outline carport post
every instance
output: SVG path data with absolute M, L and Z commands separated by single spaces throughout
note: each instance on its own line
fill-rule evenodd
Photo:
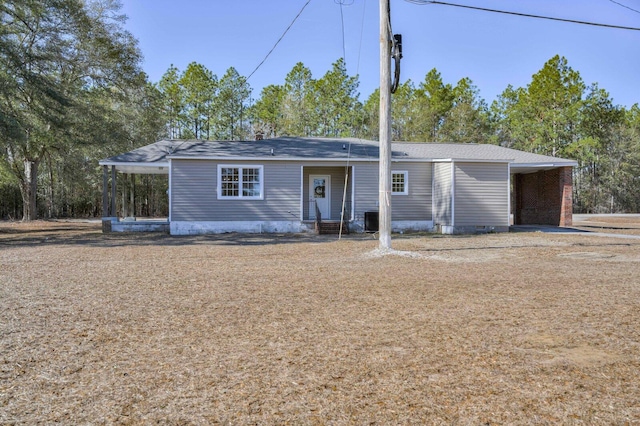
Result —
M 103 176 L 102 199 L 102 217 L 107 217 L 109 214 L 109 209 L 108 202 L 109 204 L 108 191 L 108 166 L 104 164 L 103 169 Z
M 122 189 L 121 193 L 122 197 L 122 205 L 121 203 L 122 217 L 124 218 L 128 217 L 128 199 L 127 195 L 128 191 L 128 175 L 127 173 L 123 173 L 121 181 L 122 181 Z
M 131 183 L 129 191 L 129 217 L 135 217 L 135 174 L 132 173 L 130 176 L 131 179 Z
M 109 216 L 114 217 L 116 216 L 116 168 L 114 164 L 111 169 L 111 195 L 110 212 Z

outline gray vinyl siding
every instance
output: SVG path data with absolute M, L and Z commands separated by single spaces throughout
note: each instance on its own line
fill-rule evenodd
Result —
M 299 217 L 300 193 L 300 165 L 283 162 L 271 162 L 265 163 L 246 161 L 219 162 L 208 160 L 171 160 L 171 193 L 171 217 L 173 221 L 246 221 L 267 220 L 271 221 L 290 220 L 294 217 Z M 225 164 L 255 166 L 263 165 L 263 200 L 217 200 L 217 168 L 218 164 Z
M 364 213 L 370 211 L 378 211 L 377 203 L 379 198 L 378 194 L 379 170 L 378 162 L 371 163 L 358 163 L 355 167 L 354 175 L 355 197 L 355 219 L 360 221 L 364 220 Z
M 509 186 L 508 164 L 503 163 L 455 163 L 455 226 L 508 226 Z
M 216 201 L 216 189 L 217 173 L 215 163 L 208 161 L 201 161 L 193 160 L 189 161 L 179 160 L 173 160 L 171 163 L 171 219 L 175 221 L 194 220 L 208 220 L 209 211 Z
M 407 182 L 409 192 L 408 195 L 392 195 L 392 220 L 432 220 L 432 172 L 430 163 L 419 163 L 392 163 L 392 171 L 408 171 Z M 379 199 L 379 167 L 377 163 L 358 163 L 355 169 L 355 205 L 356 219 L 362 220 L 366 211 L 379 211 L 378 203 Z
M 432 168 L 430 163 L 419 163 L 414 162 L 410 163 L 392 163 L 392 171 L 396 172 L 407 171 L 407 175 L 408 195 L 397 194 L 392 196 L 392 220 L 413 220 L 417 221 L 432 220 Z
M 341 215 L 345 174 L 345 165 L 336 162 L 318 163 L 276 161 L 270 162 L 194 160 L 175 160 L 171 160 L 171 217 L 173 221 L 254 221 L 305 220 L 309 218 L 309 175 L 326 174 L 331 176 L 331 220 L 339 220 Z M 432 169 L 430 163 L 393 163 L 393 171 L 407 171 L 409 195 L 392 195 L 392 220 L 432 220 Z M 263 166 L 263 200 L 218 200 L 217 195 L 217 175 L 218 165 Z M 349 212 L 355 208 L 355 220 L 363 220 L 365 211 L 378 211 L 378 163 L 354 163 L 350 164 L 346 201 L 347 220 L 351 219 Z M 352 188 L 356 190 L 352 206 Z M 302 201 L 303 217 L 299 217 Z
M 452 168 L 451 163 L 433 163 L 433 180 L 433 199 L 434 223 L 436 224 L 450 226 L 452 219 L 452 194 L 451 190 L 452 186 Z

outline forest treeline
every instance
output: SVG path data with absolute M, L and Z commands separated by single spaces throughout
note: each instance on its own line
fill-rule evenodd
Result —
M 134 37 L 126 31 L 119 4 L 111 0 L 6 0 L 0 7 L 0 218 L 96 217 L 101 215 L 102 174 L 98 160 L 166 138 L 216 140 L 250 140 L 256 137 L 296 136 L 378 138 L 379 92 L 361 100 L 358 77 L 348 75 L 343 59 L 338 59 L 325 74 L 316 79 L 303 63 L 297 63 L 280 84 L 268 85 L 255 99 L 248 81 L 230 66 L 221 78 L 194 61 L 183 70 L 171 66 L 158 82 L 151 82 L 141 69 L 142 57 Z M 640 212 L 640 106 L 627 108 L 614 103 L 607 91 L 596 84 L 586 84 L 565 58 L 558 55 L 545 62 L 526 87 L 508 87 L 489 105 L 471 79 L 464 78 L 454 84 L 445 81 L 437 69 L 428 70 L 422 82 L 404 81 L 392 96 L 392 138 L 397 141 L 476 143 L 489 143 L 541 154 L 574 159 L 579 163 L 574 170 L 574 211 L 579 212 Z M 167 214 L 167 178 L 162 176 L 136 176 L 136 216 L 162 216 Z

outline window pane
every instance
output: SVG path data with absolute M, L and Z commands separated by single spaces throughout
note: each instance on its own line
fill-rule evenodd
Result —
M 399 193 L 404 193 L 405 191 L 405 174 L 403 173 L 396 173 L 392 174 L 392 192 Z
M 245 197 L 260 197 L 260 169 L 256 168 L 243 168 L 243 191 L 242 195 Z
M 221 178 L 223 182 L 228 181 L 238 181 L 239 179 L 239 169 L 237 168 L 223 168 L 221 171 Z
M 238 188 L 238 183 L 224 183 L 223 181 L 222 186 L 222 196 L 229 197 L 234 196 L 238 196 L 239 191 Z
M 250 169 L 244 168 L 243 171 L 243 181 L 246 182 L 259 182 L 259 169 Z
M 243 186 L 243 196 L 248 197 L 255 197 L 260 195 L 259 186 L 255 184 L 251 183 L 244 183 Z
M 221 168 L 221 188 L 222 196 L 227 197 L 234 197 L 239 195 L 239 168 Z

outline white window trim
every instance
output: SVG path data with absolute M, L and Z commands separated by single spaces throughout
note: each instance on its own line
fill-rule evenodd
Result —
M 217 200 L 264 200 L 264 166 L 259 165 L 217 164 Z M 239 169 L 239 174 L 240 178 L 239 185 L 239 196 L 222 196 L 222 181 L 221 176 L 223 168 L 235 168 Z M 242 169 L 259 169 L 260 179 L 259 184 L 260 192 L 260 196 L 242 196 Z
M 392 171 L 391 176 L 392 195 L 407 195 L 409 194 L 408 181 L 408 171 Z M 394 192 L 393 189 L 393 175 L 395 174 L 403 174 L 404 176 L 404 191 L 402 192 Z

